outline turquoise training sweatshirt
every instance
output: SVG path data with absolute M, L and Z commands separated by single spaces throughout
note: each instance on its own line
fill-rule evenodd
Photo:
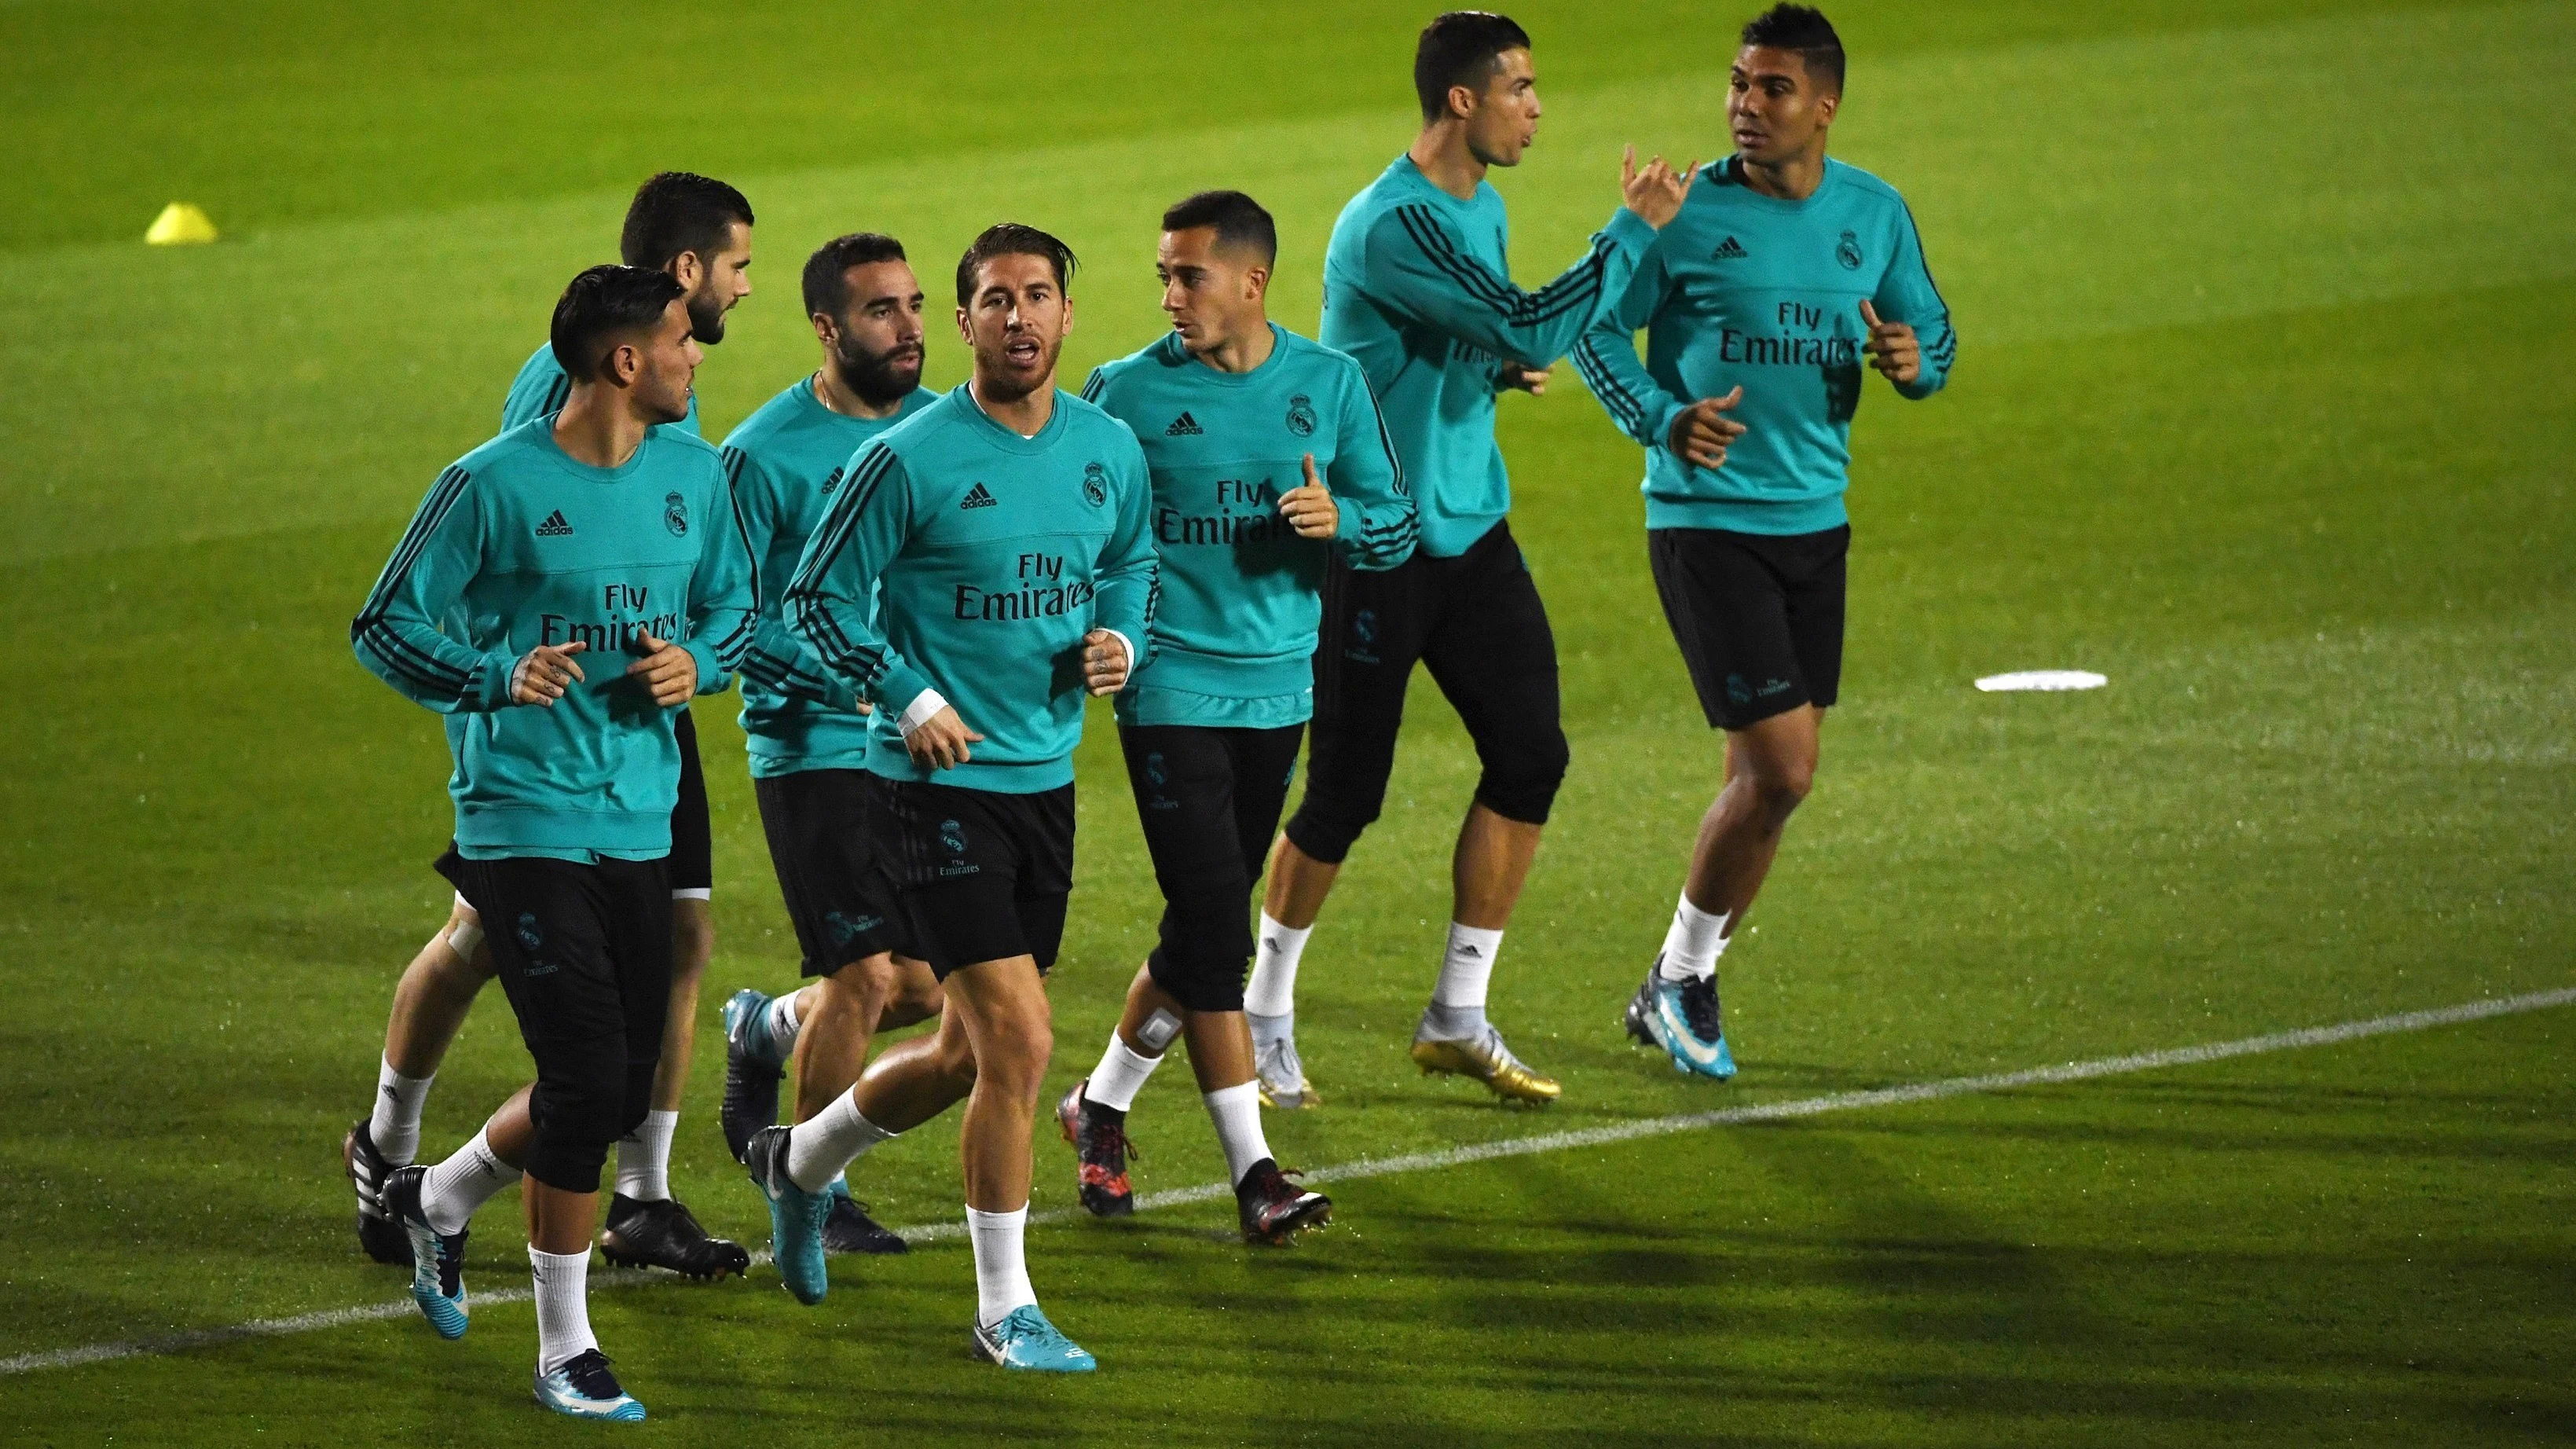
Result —
M 1326 256 L 1321 341 L 1362 364 L 1420 508 L 1420 550 L 1437 558 L 1461 555 L 1506 515 L 1510 503 L 1508 474 L 1493 432 L 1499 371 L 1505 361 L 1543 368 L 1566 354 L 1619 297 L 1656 232 L 1623 206 L 1593 238 L 1584 257 L 1538 292 L 1523 291 L 1510 281 L 1505 203 L 1489 183 L 1480 182 L 1472 200 L 1461 201 L 1432 183 L 1408 156 L 1401 156 L 1344 207 L 1333 229 Z
M 402 694 L 442 714 L 467 716 L 453 735 L 455 838 L 466 857 L 653 858 L 667 854 L 680 765 L 671 714 L 622 673 L 643 634 L 681 643 L 695 656 L 701 687 L 723 681 L 754 637 L 750 561 L 714 449 L 691 435 L 654 429 L 622 467 L 601 470 L 566 455 L 543 417 L 502 434 L 447 468 L 429 491 L 350 628 L 357 659 Z M 508 691 L 516 662 L 535 645 L 581 642 L 584 677 L 550 706 L 513 705 Z
M 1364 376 L 1355 360 L 1272 324 L 1272 355 L 1246 374 L 1223 373 L 1191 356 L 1176 333 L 1094 371 L 1082 395 L 1133 430 L 1151 471 L 1153 539 L 1162 565 L 1151 659 L 1116 700 L 1119 718 L 1131 724 L 1271 728 L 1304 723 L 1312 714 L 1312 667 L 1326 564 L 1335 553 L 1353 568 L 1382 571 L 1406 560 L 1416 543 L 1417 513 Z M 1300 538 L 1279 513 L 1279 497 L 1304 483 L 1302 461 L 1309 454 L 1339 509 L 1336 537 L 1328 543 Z
M 857 449 L 934 402 L 941 394 L 917 388 L 888 420 L 858 419 L 835 412 L 818 400 L 810 375 L 770 399 L 726 437 L 721 452 L 751 552 L 759 614 L 755 638 L 742 663 L 743 727 L 751 776 L 762 779 L 815 769 L 862 769 L 868 748 L 871 718 L 858 710 L 855 695 L 784 622 L 781 596 L 816 526 L 830 504 Z
M 1035 438 L 1025 438 L 990 419 L 962 384 L 858 451 L 784 594 L 786 621 L 886 719 L 873 733 L 866 768 L 883 776 L 1006 793 L 1032 793 L 1070 784 L 1086 695 L 1080 663 L 1083 636 L 1094 627 L 1117 631 L 1141 654 L 1149 650 L 1157 580 L 1146 461 L 1127 426 L 1070 393 L 1056 392 L 1052 417 Z M 941 772 L 912 763 L 895 723 L 932 689 L 985 739 L 971 746 L 972 762 Z
M 1896 391 L 1917 400 L 1941 390 L 1955 361 L 1956 339 L 1947 308 L 1930 276 L 1911 213 L 1895 189 L 1866 172 L 1829 158 L 1818 189 L 1800 202 L 1768 197 L 1742 184 L 1738 157 L 1706 166 L 1677 218 L 1663 230 L 1616 307 L 1576 348 L 1575 361 L 1587 383 L 1621 430 L 1646 446 L 1646 519 L 1648 528 L 1702 528 L 1771 535 L 1814 533 L 1846 523 L 1850 427 L 1868 374 L 1861 301 L 1869 300 L 1882 320 L 1912 325 L 1922 349 L 1921 375 Z M 1673 420 L 1692 401 L 1725 395 L 1740 384 L 1745 396 L 1729 415 L 1747 428 L 1714 472 L 1685 462 L 1666 446 Z M 1649 333 L 1642 364 L 1633 337 L 1640 326 Z

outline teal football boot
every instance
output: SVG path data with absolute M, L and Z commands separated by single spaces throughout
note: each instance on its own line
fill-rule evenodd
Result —
M 1092 1372 L 1098 1367 L 1093 1356 L 1066 1338 L 1034 1303 L 1013 1310 L 991 1325 L 978 1325 L 973 1332 L 973 1345 L 977 1356 L 1007 1369 L 1049 1372 Z

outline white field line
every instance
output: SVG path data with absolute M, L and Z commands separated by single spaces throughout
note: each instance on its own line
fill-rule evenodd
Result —
M 1427 1171 L 1484 1161 L 1597 1146 L 1731 1125 L 1794 1119 L 1864 1108 L 1899 1105 L 2034 1086 L 2068 1083 L 2415 1031 L 2576 1004 L 2576 988 L 2563 988 L 2218 1043 L 1657 1118 L 1380 1158 L 1366 1158 L 1306 1172 L 1303 1181 L 1321 1183 Z M 162 1355 L 246 1339 L 287 1335 L 408 1316 L 417 1310 L 405 1299 L 146 1338 L 0 1358 L 0 1377 L 134 1357 Z M 1221 1199 L 1231 1194 L 1227 1184 L 1212 1183 L 1139 1195 L 1139 1211 Z M 601 1271 L 591 1280 L 601 1288 L 676 1281 L 646 1269 Z M 901 1236 L 914 1243 L 961 1237 L 965 1226 L 959 1221 L 902 1229 Z M 524 1302 L 534 1296 L 527 1287 L 475 1294 L 478 1306 Z M 1068 1219 L 1070 1209 L 1031 1215 L 1032 1224 Z M 754 1256 L 755 1266 L 770 1261 L 764 1251 Z

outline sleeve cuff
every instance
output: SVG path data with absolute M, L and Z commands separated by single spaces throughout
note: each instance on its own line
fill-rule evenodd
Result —
M 948 707 L 948 703 L 935 689 L 923 687 L 897 719 L 900 734 L 906 738 L 931 718 Z
M 681 647 L 691 654 L 696 663 L 697 676 L 695 692 L 699 697 L 722 692 L 731 685 L 730 676 L 712 650 L 699 641 L 691 640 L 683 643 Z
M 1652 244 L 1657 234 L 1656 229 L 1635 212 L 1622 205 L 1601 232 L 1624 249 L 1641 253 Z
M 495 711 L 512 706 L 510 687 L 517 661 L 515 656 L 486 654 L 478 668 L 467 694 L 471 707 L 484 712 Z

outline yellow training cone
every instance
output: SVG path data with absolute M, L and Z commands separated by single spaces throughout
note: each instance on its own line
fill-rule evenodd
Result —
M 202 209 L 190 203 L 174 202 L 165 207 L 148 229 L 145 239 L 149 245 L 164 246 L 213 243 L 218 237 L 217 229 Z

